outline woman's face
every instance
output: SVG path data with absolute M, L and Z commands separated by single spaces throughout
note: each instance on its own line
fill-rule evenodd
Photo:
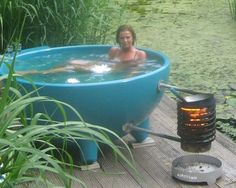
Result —
M 122 49 L 127 49 L 132 47 L 133 45 L 133 37 L 131 32 L 129 31 L 122 31 L 121 33 L 120 31 L 119 38 L 119 44 Z

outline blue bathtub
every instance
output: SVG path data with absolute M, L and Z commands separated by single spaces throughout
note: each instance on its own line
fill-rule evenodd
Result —
M 39 91 L 40 95 L 49 96 L 72 105 L 81 115 L 85 121 L 94 124 L 103 126 L 113 131 L 122 137 L 126 134 L 122 129 L 123 125 L 130 122 L 140 127 L 148 129 L 149 125 L 148 118 L 151 113 L 162 98 L 163 92 L 157 89 L 159 81 L 167 82 L 169 74 L 169 62 L 167 57 L 162 53 L 148 49 L 142 49 L 147 53 L 148 57 L 156 57 L 161 63 L 161 67 L 153 71 L 140 75 L 124 79 L 107 81 L 95 83 L 81 83 L 69 84 L 65 83 L 61 84 L 43 83 L 39 81 L 34 82 L 35 86 L 41 88 Z M 47 47 L 39 48 L 35 48 L 24 50 L 17 55 L 17 60 L 29 60 L 34 56 L 40 56 L 40 54 L 74 53 L 77 51 L 88 53 L 89 52 L 100 54 L 107 54 L 111 46 L 107 45 L 80 45 L 78 46 L 71 46 L 51 48 Z M 84 162 L 91 163 L 97 160 L 97 145 L 89 141 L 87 141 L 81 144 L 85 158 Z M 142 142 L 148 135 L 146 133 L 130 132 L 138 142 Z M 25 88 L 32 89 L 31 83 L 19 77 L 18 82 L 22 84 Z M 78 118 L 71 113 L 68 113 L 68 120 L 78 120 Z M 48 112 L 55 110 L 55 106 L 51 105 L 46 106 Z M 61 114 L 56 113 L 52 116 L 59 121 L 61 118 Z M 36 111 L 42 111 L 41 106 L 35 106 Z M 4 67 L 2 67 L 0 71 L 4 72 Z

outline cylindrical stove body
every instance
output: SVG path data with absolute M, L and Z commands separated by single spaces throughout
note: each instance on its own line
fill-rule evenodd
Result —
M 185 97 L 185 101 L 180 101 L 177 103 L 178 121 L 178 129 L 177 133 L 181 138 L 181 147 L 184 151 L 195 152 L 203 152 L 208 151 L 211 147 L 211 142 L 215 139 L 216 127 L 215 123 L 216 119 L 215 100 L 213 94 L 199 94 Z

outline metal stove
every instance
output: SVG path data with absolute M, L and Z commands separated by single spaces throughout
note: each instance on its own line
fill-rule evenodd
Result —
M 158 86 L 158 91 L 164 88 L 168 88 L 177 98 L 177 133 L 178 137 L 168 135 L 154 132 L 153 131 L 137 127 L 137 126 L 131 123 L 128 123 L 123 126 L 123 130 L 127 132 L 134 130 L 137 131 L 143 131 L 153 135 L 174 141 L 180 142 L 181 149 L 185 151 L 195 153 L 195 154 L 186 155 L 176 158 L 172 163 L 172 174 L 173 178 L 183 181 L 187 182 L 196 183 L 206 183 L 210 185 L 215 183 L 217 179 L 221 177 L 223 173 L 222 166 L 222 162 L 218 159 L 212 156 L 200 154 L 201 152 L 205 152 L 210 150 L 212 141 L 214 141 L 216 132 L 216 112 L 215 108 L 216 106 L 216 102 L 213 94 L 207 93 L 202 93 L 183 88 L 178 88 L 161 82 Z M 188 93 L 190 95 L 183 97 L 180 92 Z

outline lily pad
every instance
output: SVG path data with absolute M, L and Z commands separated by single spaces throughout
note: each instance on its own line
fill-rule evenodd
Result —
M 227 104 L 235 108 L 236 110 L 236 97 L 233 97 L 229 96 L 226 101 Z

